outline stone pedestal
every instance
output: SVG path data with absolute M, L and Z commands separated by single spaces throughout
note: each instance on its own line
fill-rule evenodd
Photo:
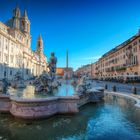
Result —
M 74 97 L 51 97 L 44 99 L 33 99 L 28 100 L 16 98 L 12 98 L 11 101 L 11 106 L 12 104 L 10 111 L 13 116 L 20 118 L 27 119 L 31 119 L 46 118 L 56 114 L 63 114 L 76 113 L 78 112 L 78 108 L 77 103 L 79 98 L 76 96 L 72 96 Z
M 2 95 L 1 93 L 0 98 L 0 112 L 5 113 L 10 113 L 11 103 L 9 95 Z

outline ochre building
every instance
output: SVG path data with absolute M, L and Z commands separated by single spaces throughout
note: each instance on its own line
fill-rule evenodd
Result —
M 123 76 L 123 77 L 130 76 L 140 76 L 140 31 L 138 31 L 138 33 L 133 36 L 129 39 L 122 43 L 103 55 L 98 61 L 94 63 L 89 66 L 89 65 L 80 68 L 76 71 L 82 72 L 83 71 L 89 73 L 89 71 L 91 71 L 92 77 L 100 79 L 101 77 L 102 79 L 109 78 L 115 78 Z

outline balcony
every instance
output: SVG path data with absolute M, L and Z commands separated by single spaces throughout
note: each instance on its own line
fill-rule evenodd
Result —
M 128 63 L 127 62 L 126 67 L 132 67 L 138 65 L 138 61 L 134 62 L 136 63 Z
M 126 70 L 126 67 L 122 66 L 124 67 L 116 68 L 116 71 L 122 71 Z

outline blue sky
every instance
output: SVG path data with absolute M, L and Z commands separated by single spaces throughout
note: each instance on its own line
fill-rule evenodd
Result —
M 44 44 L 44 52 L 49 58 L 51 52 L 55 52 L 58 59 L 58 67 L 64 67 L 66 62 L 66 49 L 70 50 L 69 51 L 69 65 L 75 69 L 85 64 L 89 63 L 94 62 L 102 55 L 114 47 L 118 45 L 133 35 L 136 34 L 140 26 L 140 0 L 0 0 L 0 21 L 4 22 L 12 16 L 12 10 L 16 5 L 17 1 L 22 13 L 25 8 L 27 9 L 28 16 L 31 22 L 32 48 L 34 51 L 36 48 L 36 41 L 39 34 L 41 33 L 43 38 Z

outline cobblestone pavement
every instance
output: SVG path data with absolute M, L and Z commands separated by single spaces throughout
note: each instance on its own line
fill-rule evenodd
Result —
M 93 81 L 93 86 L 100 86 L 105 87 L 106 84 L 108 88 L 107 90 L 112 91 L 112 87 L 115 85 L 116 86 L 116 90 L 120 92 L 129 93 L 133 93 L 132 88 L 135 87 L 137 88 L 137 94 L 139 94 L 140 96 L 140 84 L 133 84 L 119 83 L 114 82 L 102 81 Z

